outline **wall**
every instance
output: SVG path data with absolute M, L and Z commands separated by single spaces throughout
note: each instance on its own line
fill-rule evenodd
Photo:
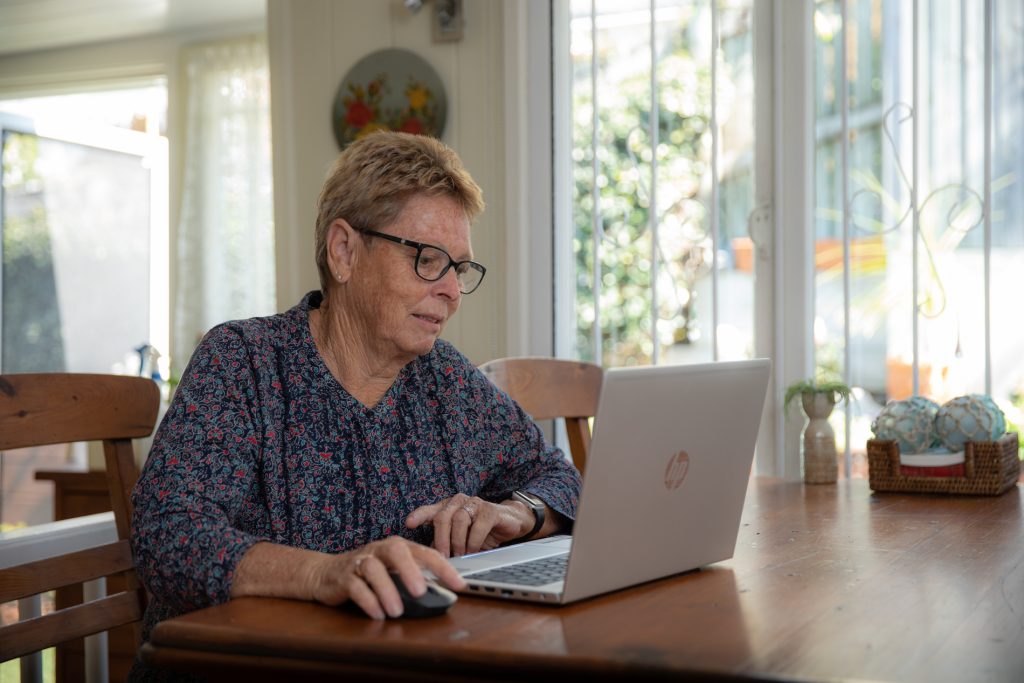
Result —
M 430 21 L 434 3 L 428 3 L 415 15 L 406 10 L 401 0 L 367 2 L 363 0 L 268 0 L 268 35 L 271 64 L 278 308 L 285 309 L 318 285 L 313 256 L 315 202 L 327 171 L 339 151 L 332 132 L 331 113 L 337 89 L 349 68 L 371 51 L 398 47 L 414 51 L 434 67 L 445 85 L 449 116 L 442 139 L 458 152 L 470 173 L 483 189 L 487 209 L 474 225 L 472 237 L 475 259 L 489 268 L 480 290 L 464 298 L 460 312 L 450 322 L 444 335 L 476 364 L 506 354 L 506 304 L 505 153 L 502 3 L 485 0 L 465 0 L 464 39 L 451 43 L 432 43 Z

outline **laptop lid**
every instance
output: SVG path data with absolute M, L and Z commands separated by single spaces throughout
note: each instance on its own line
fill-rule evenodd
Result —
M 769 379 L 770 362 L 765 359 L 670 366 L 609 369 L 605 374 L 573 537 L 562 602 L 568 602 L 693 569 L 729 558 L 733 555 Z
M 692 569 L 731 557 L 734 549 L 768 382 L 768 359 L 671 366 L 610 369 L 605 374 L 573 537 L 553 537 L 452 559 L 452 564 L 465 576 L 471 593 L 496 597 L 566 603 Z M 543 585 L 521 585 L 494 578 L 493 571 L 509 564 L 570 552 L 565 580 Z

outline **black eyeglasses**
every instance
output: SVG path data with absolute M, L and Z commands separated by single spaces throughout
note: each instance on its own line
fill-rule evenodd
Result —
M 442 279 L 450 268 L 454 267 L 459 288 L 462 294 L 470 294 L 478 288 L 482 281 L 487 269 L 482 265 L 473 261 L 455 261 L 443 248 L 402 238 L 372 230 L 358 230 L 363 234 L 388 240 L 392 242 L 417 249 L 414 270 L 421 279 L 432 282 Z

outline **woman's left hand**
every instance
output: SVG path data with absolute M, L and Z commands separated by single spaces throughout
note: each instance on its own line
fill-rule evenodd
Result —
M 495 548 L 501 544 L 519 538 L 533 527 L 532 513 L 524 505 L 513 503 L 508 505 L 491 503 L 480 498 L 460 493 L 432 505 L 422 506 L 412 511 L 407 518 L 406 525 L 410 529 L 419 527 L 427 523 L 432 523 L 434 530 L 433 547 L 445 557 L 456 556 Z

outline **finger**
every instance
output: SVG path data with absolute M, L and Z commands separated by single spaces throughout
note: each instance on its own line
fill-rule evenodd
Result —
M 381 620 L 385 619 L 385 612 L 375 593 L 363 579 L 357 576 L 353 576 L 349 583 L 350 587 L 349 592 L 349 598 L 356 604 L 370 617 L 377 620 Z
M 466 543 L 465 551 L 468 553 L 478 552 L 482 549 L 485 549 L 485 541 L 490 537 L 490 533 L 494 526 L 494 519 L 492 515 L 480 511 L 470 527 Z
M 454 590 L 463 590 L 466 586 L 465 581 L 454 567 L 436 550 L 420 545 L 417 557 L 423 567 L 431 572 L 445 585 Z
M 446 505 L 435 513 L 433 518 L 434 536 L 433 547 L 444 557 L 449 557 L 451 553 L 450 535 L 452 519 L 452 516 L 456 508 Z
M 466 554 L 467 539 L 470 529 L 474 522 L 473 515 L 475 510 L 467 505 L 456 510 L 452 517 L 450 536 L 451 542 L 451 552 L 452 556 L 460 556 Z
M 380 605 L 390 617 L 399 617 L 403 611 L 403 604 L 396 587 L 389 574 L 387 565 L 375 556 L 366 556 L 356 570 L 357 575 L 371 589 Z
M 437 513 L 444 506 L 443 502 L 419 507 L 414 510 L 407 516 L 406 523 L 406 527 L 412 529 L 417 528 L 423 524 L 431 521 Z
M 426 590 L 426 585 L 420 562 L 414 554 L 417 549 L 427 550 L 433 554 L 437 552 L 399 537 L 393 537 L 383 542 L 380 557 L 387 567 L 389 574 L 397 572 L 402 582 L 413 596 L 421 596 Z

